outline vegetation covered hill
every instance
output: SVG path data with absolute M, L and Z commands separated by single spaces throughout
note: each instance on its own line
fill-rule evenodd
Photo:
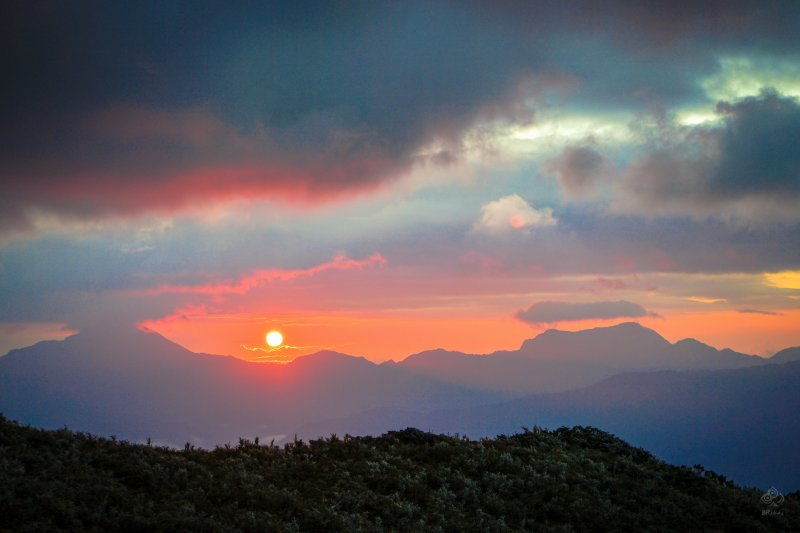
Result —
M 750 531 L 800 530 L 800 494 L 789 494 L 778 507 L 765 508 L 760 490 L 740 488 L 719 475 L 696 468 L 674 467 L 600 430 L 582 427 L 526 431 L 522 434 L 475 441 L 456 436 L 432 435 L 413 428 L 376 437 L 336 437 L 308 442 L 296 441 L 281 447 L 242 440 L 238 444 L 207 451 L 188 446 L 183 450 L 132 444 L 64 430 L 46 431 L 21 426 L 0 416 L 0 528 L 7 531 L 82 530 L 152 531 L 472 531 L 541 530 L 545 531 L 600 530 L 731 530 Z

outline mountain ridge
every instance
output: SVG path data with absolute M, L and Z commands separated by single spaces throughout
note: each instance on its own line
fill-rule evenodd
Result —
M 460 405 L 473 405 L 510 398 L 505 395 L 413 375 L 400 368 L 382 367 L 362 358 L 330 352 L 317 353 L 288 364 L 248 362 L 231 356 L 197 355 L 153 332 L 117 330 L 84 331 L 61 341 L 46 341 L 27 348 L 14 350 L 0 359 L 0 412 L 42 427 L 72 427 L 105 435 L 113 434 L 136 441 L 150 436 L 162 442 L 182 443 L 187 440 L 204 445 L 220 444 L 249 434 L 270 435 L 286 434 L 300 420 L 313 421 L 357 412 L 375 405 L 420 410 Z
M 792 347 L 786 348 L 777 352 L 770 357 L 768 361 L 772 363 L 782 363 L 787 362 L 796 361 L 800 360 L 800 346 Z
M 757 356 L 743 354 L 727 349 L 719 350 L 694 339 L 684 339 L 672 344 L 655 331 L 634 322 L 624 322 L 616 325 L 600 327 L 574 332 L 551 329 L 523 342 L 518 350 L 493 352 L 489 354 L 470 354 L 439 349 L 426 351 L 411 355 L 397 363 L 419 374 L 465 385 L 522 394 L 537 392 L 552 392 L 582 387 L 620 372 L 632 370 L 697 369 L 732 368 L 763 364 L 765 360 Z

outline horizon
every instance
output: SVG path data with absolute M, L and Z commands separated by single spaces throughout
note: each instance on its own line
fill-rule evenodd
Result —
M 768 360 L 774 355 L 785 350 L 799 346 L 785 346 L 766 356 L 733 350 L 727 346 L 715 346 L 693 337 L 686 337 L 673 340 L 668 339 L 655 329 L 645 326 L 635 321 L 625 321 L 607 325 L 597 326 L 585 329 L 561 329 L 555 326 L 543 330 L 524 340 L 515 348 L 510 350 L 500 349 L 484 352 L 453 350 L 438 346 L 404 354 L 397 358 L 377 360 L 356 352 L 344 352 L 326 348 L 306 353 L 301 353 L 288 360 L 258 360 L 231 354 L 194 350 L 142 324 L 123 326 L 125 331 L 139 331 L 146 334 L 153 334 L 186 350 L 194 355 L 209 356 L 232 357 L 246 362 L 261 363 L 288 364 L 299 358 L 317 355 L 321 353 L 330 353 L 363 359 L 375 364 L 390 363 L 399 363 L 413 356 L 429 352 L 443 351 L 447 352 L 462 353 L 466 355 L 491 356 L 499 352 L 509 352 L 519 351 L 525 343 L 549 332 L 570 333 L 584 333 L 602 329 L 619 331 L 621 326 L 634 325 L 653 332 L 670 344 L 675 345 L 684 341 L 694 341 L 719 351 L 731 350 L 735 352 L 761 359 Z M 43 340 L 65 340 L 76 335 L 87 335 L 87 329 L 91 333 L 100 329 L 107 330 L 107 324 L 102 328 L 91 327 L 80 330 L 72 330 L 64 338 L 47 339 Z M 12 348 L 6 352 L 0 353 L 0 357 L 7 355 L 10 351 L 29 348 L 42 341 L 38 341 L 34 344 Z
M 390 352 L 371 350 L 368 344 L 360 351 L 332 346 L 319 346 L 308 349 L 289 345 L 293 353 L 290 357 L 253 358 L 250 350 L 241 350 L 227 339 L 215 340 L 212 335 L 195 336 L 195 329 L 184 330 L 174 329 L 147 321 L 136 323 L 120 323 L 116 326 L 155 333 L 194 353 L 231 356 L 245 361 L 287 363 L 297 358 L 323 351 L 330 351 L 362 357 L 375 363 L 391 361 L 399 362 L 410 355 L 427 351 L 444 350 L 480 355 L 488 355 L 495 352 L 518 350 L 523 343 L 549 331 L 580 332 L 594 329 L 613 328 L 622 324 L 633 323 L 653 331 L 672 344 L 685 340 L 695 340 L 718 350 L 730 349 L 736 352 L 768 359 L 779 351 L 800 345 L 800 340 L 792 344 L 791 335 L 788 343 L 782 346 L 776 343 L 773 348 L 761 353 L 738 348 L 723 334 L 709 335 L 713 340 L 706 339 L 699 335 L 683 336 L 687 331 L 682 328 L 659 328 L 665 323 L 657 317 L 651 323 L 643 324 L 641 320 L 625 320 L 617 322 L 605 320 L 579 321 L 568 324 L 553 324 L 537 329 L 527 328 L 517 340 L 505 341 L 495 344 L 477 343 L 484 348 L 478 349 L 467 339 L 446 345 L 433 343 L 425 345 L 414 339 L 407 350 L 394 349 Z M 22 335 L 16 334 L 0 337 L 0 358 L 11 350 L 25 348 L 44 340 L 62 340 L 79 333 L 87 328 L 72 328 L 66 325 L 49 324 L 44 328 L 45 334 L 38 330 L 32 335 L 26 333 L 23 326 Z M 271 328 L 259 328 L 251 327 L 250 337 L 255 338 L 266 333 Z M 89 326 L 88 329 L 109 326 L 104 321 Z M 269 351 L 270 347 L 265 343 L 259 350 Z M 701 325 L 691 331 L 705 331 Z M 279 346 L 277 352 L 283 352 L 286 346 Z M 690 322 L 696 317 L 689 317 Z M 222 351 L 227 347 L 229 351 Z

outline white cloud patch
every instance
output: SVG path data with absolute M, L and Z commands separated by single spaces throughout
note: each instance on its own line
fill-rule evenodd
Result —
M 719 59 L 719 68 L 715 74 L 702 80 L 701 86 L 709 97 L 716 100 L 734 100 L 750 96 L 757 96 L 765 87 L 771 87 L 787 96 L 800 97 L 800 66 L 794 60 L 764 57 L 740 57 L 723 57 Z
M 553 226 L 558 223 L 550 208 L 535 209 L 530 204 L 517 194 L 512 194 L 486 204 L 481 209 L 481 216 L 476 222 L 473 229 L 478 232 L 498 234 L 514 232 L 527 232 L 534 228 Z

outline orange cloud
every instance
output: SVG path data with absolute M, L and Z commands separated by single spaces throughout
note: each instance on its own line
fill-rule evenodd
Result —
M 793 271 L 783 271 L 764 274 L 764 279 L 766 284 L 781 289 L 791 289 L 796 290 L 800 289 L 800 270 Z

